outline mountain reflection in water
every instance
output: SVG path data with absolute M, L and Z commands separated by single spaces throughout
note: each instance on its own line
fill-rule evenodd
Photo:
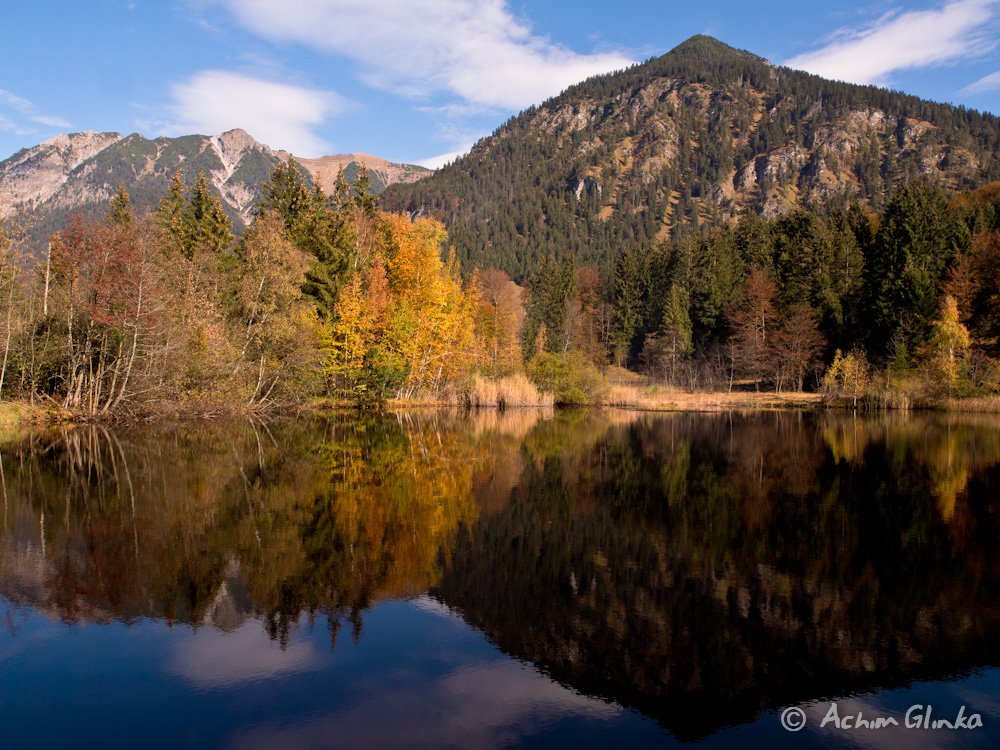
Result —
M 580 693 L 637 709 L 683 740 L 696 739 L 783 705 L 948 678 L 1000 663 L 1000 420 L 994 417 L 893 415 L 870 419 L 840 413 L 666 414 L 578 411 L 488 413 L 427 412 L 274 423 L 258 421 L 112 430 L 97 426 L 35 434 L 1 451 L 3 506 L 0 546 L 0 628 L 15 642 L 28 613 L 71 624 L 149 621 L 209 629 L 200 645 L 171 667 L 213 685 L 233 678 L 212 666 L 226 648 L 259 655 L 244 660 L 245 680 L 316 668 L 312 650 L 292 638 L 303 623 L 327 622 L 333 648 L 345 624 L 355 642 L 364 639 L 365 614 L 381 603 L 400 599 L 443 603 L 501 649 Z M 277 654 L 255 647 L 259 619 Z M 234 637 L 212 646 L 212 633 Z

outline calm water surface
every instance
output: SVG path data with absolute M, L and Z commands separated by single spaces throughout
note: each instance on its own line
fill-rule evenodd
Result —
M 692 415 L 576 411 L 465 415 L 441 412 L 294 422 L 259 422 L 117 430 L 95 427 L 40 434 L 0 448 L 3 503 L 0 531 L 0 733 L 3 747 L 658 747 L 996 747 L 1000 741 L 1000 418 L 902 415 L 869 419 L 842 414 L 777 413 Z M 981 729 L 906 728 L 904 715 L 914 705 L 932 708 L 931 721 L 979 714 Z M 882 729 L 819 727 L 834 701 L 839 717 L 892 718 L 899 724 Z M 807 725 L 789 733 L 780 717 L 800 707 Z

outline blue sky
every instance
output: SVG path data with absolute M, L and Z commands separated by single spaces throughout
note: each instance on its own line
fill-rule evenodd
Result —
M 1000 0 L 948 0 L 944 2 L 883 2 L 837 5 L 781 1 L 768 3 L 727 2 L 507 0 L 90 0 L 4 3 L 4 42 L 0 50 L 0 159 L 63 132 L 90 130 L 159 135 L 212 134 L 241 126 L 260 141 L 304 157 L 360 151 L 403 162 L 436 164 L 465 150 L 512 115 L 582 79 L 664 53 L 694 34 L 704 33 L 768 59 L 838 79 L 886 86 L 931 99 L 1000 114 Z

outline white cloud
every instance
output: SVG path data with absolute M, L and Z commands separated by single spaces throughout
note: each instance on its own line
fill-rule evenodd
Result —
M 33 121 L 50 127 L 59 128 L 67 131 L 72 128 L 71 123 L 60 117 L 41 114 L 37 114 L 38 108 L 35 104 L 8 91 L 0 88 L 0 106 L 5 107 L 20 116 L 26 116 Z M 18 124 L 6 116 L 0 115 L 0 130 L 22 135 L 33 134 L 37 132 L 33 127 Z
M 415 97 L 445 91 L 475 105 L 514 111 L 537 103 L 590 76 L 629 66 L 633 61 L 618 53 L 580 54 L 533 33 L 528 25 L 511 14 L 506 0 L 250 0 L 215 0 L 229 9 L 243 25 L 262 37 L 277 41 L 301 43 L 322 51 L 344 55 L 362 63 L 362 76 L 370 85 Z
M 439 679 L 427 679 L 409 670 L 390 673 L 387 679 L 359 682 L 355 688 L 355 702 L 326 715 L 297 722 L 292 726 L 265 724 L 245 727 L 230 744 L 249 750 L 260 748 L 317 747 L 329 745 L 331 736 L 343 747 L 430 748 L 450 747 L 505 748 L 559 720 L 574 717 L 610 722 L 622 713 L 621 707 L 575 693 L 513 659 L 462 666 Z M 406 680 L 408 687 L 395 687 Z
M 180 675 L 202 687 L 216 688 L 236 685 L 240 683 L 319 669 L 321 664 L 319 656 L 308 641 L 296 641 L 283 649 L 277 640 L 270 639 L 258 621 L 251 620 L 230 634 L 210 628 L 204 628 L 180 643 L 169 666 L 169 671 Z
M 863 84 L 886 85 L 892 72 L 943 64 L 980 56 L 995 45 L 984 27 L 995 15 L 997 0 L 953 0 L 933 9 L 887 14 L 873 24 L 862 28 L 840 29 L 823 48 L 794 57 L 784 63 L 790 67 L 804 70 L 829 78 Z
M 32 113 L 36 108 L 32 103 L 5 90 L 0 89 L 0 102 L 24 114 Z
M 72 124 L 63 118 L 55 116 L 41 115 L 36 115 L 31 117 L 32 120 L 50 127 L 53 127 L 65 129 L 72 129 Z
M 330 151 L 330 145 L 313 131 L 331 116 L 347 107 L 347 101 L 335 93 L 268 81 L 237 73 L 218 70 L 205 70 L 172 87 L 174 122 L 162 128 L 165 135 L 182 135 L 195 133 L 212 135 L 241 127 L 256 139 L 274 148 L 288 150 L 297 156 L 314 157 Z
M 979 94 L 1000 89 L 1000 70 L 984 77 L 973 83 L 966 86 L 959 91 L 960 94 Z
M 454 161 L 459 157 L 468 153 L 471 148 L 471 143 L 468 148 L 462 149 L 412 162 L 416 165 L 435 170 L 440 168 Z

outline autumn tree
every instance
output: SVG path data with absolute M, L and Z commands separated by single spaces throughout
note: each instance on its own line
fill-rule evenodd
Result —
M 62 232 L 53 237 L 51 249 L 52 290 L 52 317 L 39 326 L 39 335 L 50 335 L 54 330 L 63 341 L 59 375 L 65 408 L 78 409 L 92 416 L 99 416 L 116 410 L 134 394 L 137 364 L 148 372 L 152 364 L 151 352 L 159 332 L 155 322 L 163 307 L 162 291 L 150 232 L 145 226 L 88 224 L 76 216 Z
M 179 357 L 178 367 L 182 373 L 180 388 L 184 396 L 199 399 L 209 397 L 224 401 L 244 399 L 242 387 L 235 384 L 234 375 L 243 369 L 234 370 L 241 357 L 242 338 L 228 329 L 240 314 L 240 301 L 234 291 L 242 260 L 236 251 L 230 221 L 204 172 L 199 172 L 194 184 L 186 188 L 177 173 L 172 179 L 168 192 L 156 212 L 155 221 L 160 230 L 161 264 L 169 281 L 173 304 L 169 312 L 169 327 L 171 331 L 171 348 Z
M 474 341 L 470 324 L 476 304 L 474 290 L 463 289 L 454 258 L 446 264 L 441 259 L 441 247 L 446 238 L 443 226 L 430 218 L 412 222 L 403 215 L 389 215 L 386 219 L 389 248 L 386 273 L 392 298 L 390 345 L 406 364 L 407 372 L 405 380 L 398 390 L 398 396 L 407 397 L 422 389 L 439 389 L 469 368 L 474 360 Z
M 609 327 L 612 319 L 611 306 L 604 300 L 602 279 L 598 270 L 590 266 L 578 268 L 576 283 L 577 297 L 574 311 L 575 319 L 573 326 L 575 334 L 576 347 L 587 360 L 596 365 L 606 364 L 610 331 Z
M 941 303 L 938 315 L 932 323 L 932 331 L 926 347 L 924 362 L 930 381 L 938 392 L 945 394 L 950 398 L 960 391 L 962 386 L 967 380 L 966 368 L 970 350 L 970 339 L 968 330 L 962 323 L 956 299 L 947 294 Z
M 314 307 L 303 299 L 301 288 L 308 262 L 306 254 L 294 245 L 288 237 L 281 215 L 268 211 L 257 217 L 239 246 L 232 315 L 239 352 L 232 375 L 247 373 L 245 391 L 248 404 L 265 404 L 275 393 L 275 389 L 287 378 L 297 383 L 300 392 L 309 392 L 303 381 L 305 370 L 315 365 L 308 354 L 316 351 Z
M 517 369 L 520 363 L 520 333 L 525 314 L 521 299 L 521 291 L 505 272 L 493 268 L 473 273 L 472 284 L 477 292 L 478 302 L 475 319 L 476 336 L 482 348 L 483 364 L 489 374 L 509 373 Z
M 963 323 L 967 322 L 972 316 L 975 304 L 980 288 L 980 283 L 975 272 L 974 259 L 971 253 L 961 253 L 956 256 L 952 265 L 945 273 L 940 286 L 941 291 L 944 296 L 953 298 L 957 305 L 959 320 Z
M 440 254 L 445 235 L 442 225 L 427 218 L 413 222 L 401 215 L 383 216 L 386 261 L 379 252 L 345 288 L 335 310 L 335 319 L 328 329 L 324 344 L 329 355 L 327 369 L 338 388 L 361 401 L 379 401 L 390 388 L 400 397 L 409 397 L 420 390 L 440 390 L 471 369 L 477 356 L 472 324 L 479 299 L 474 287 L 462 287 L 454 262 L 443 263 Z
M 23 255 L 18 252 L 17 243 L 8 228 L 8 223 L 0 216 L 0 310 L 4 327 L 3 337 L 4 339 L 2 361 L 0 365 L 0 394 L 2 394 L 11 353 L 11 344 L 17 324 L 18 311 L 16 309 L 21 291 L 21 279 L 24 261 Z
M 778 318 L 774 303 L 777 288 L 768 271 L 758 266 L 751 269 L 745 283 L 742 298 L 738 303 L 730 305 L 727 314 L 730 330 L 730 337 L 734 345 L 736 362 L 742 371 L 753 379 L 759 390 L 761 380 L 773 374 Z
M 859 398 L 863 398 L 866 393 L 871 380 L 871 367 L 863 349 L 854 349 L 845 356 L 837 349 L 833 361 L 823 377 L 823 387 L 827 395 L 835 395 L 851 399 L 852 405 L 855 409 Z
M 821 355 L 826 342 L 819 330 L 813 310 L 805 305 L 799 305 L 790 309 L 784 318 L 777 332 L 776 343 L 776 356 L 777 368 L 776 389 L 780 391 L 785 378 L 791 379 L 800 393 L 804 388 L 805 378 L 808 372 L 819 364 Z

